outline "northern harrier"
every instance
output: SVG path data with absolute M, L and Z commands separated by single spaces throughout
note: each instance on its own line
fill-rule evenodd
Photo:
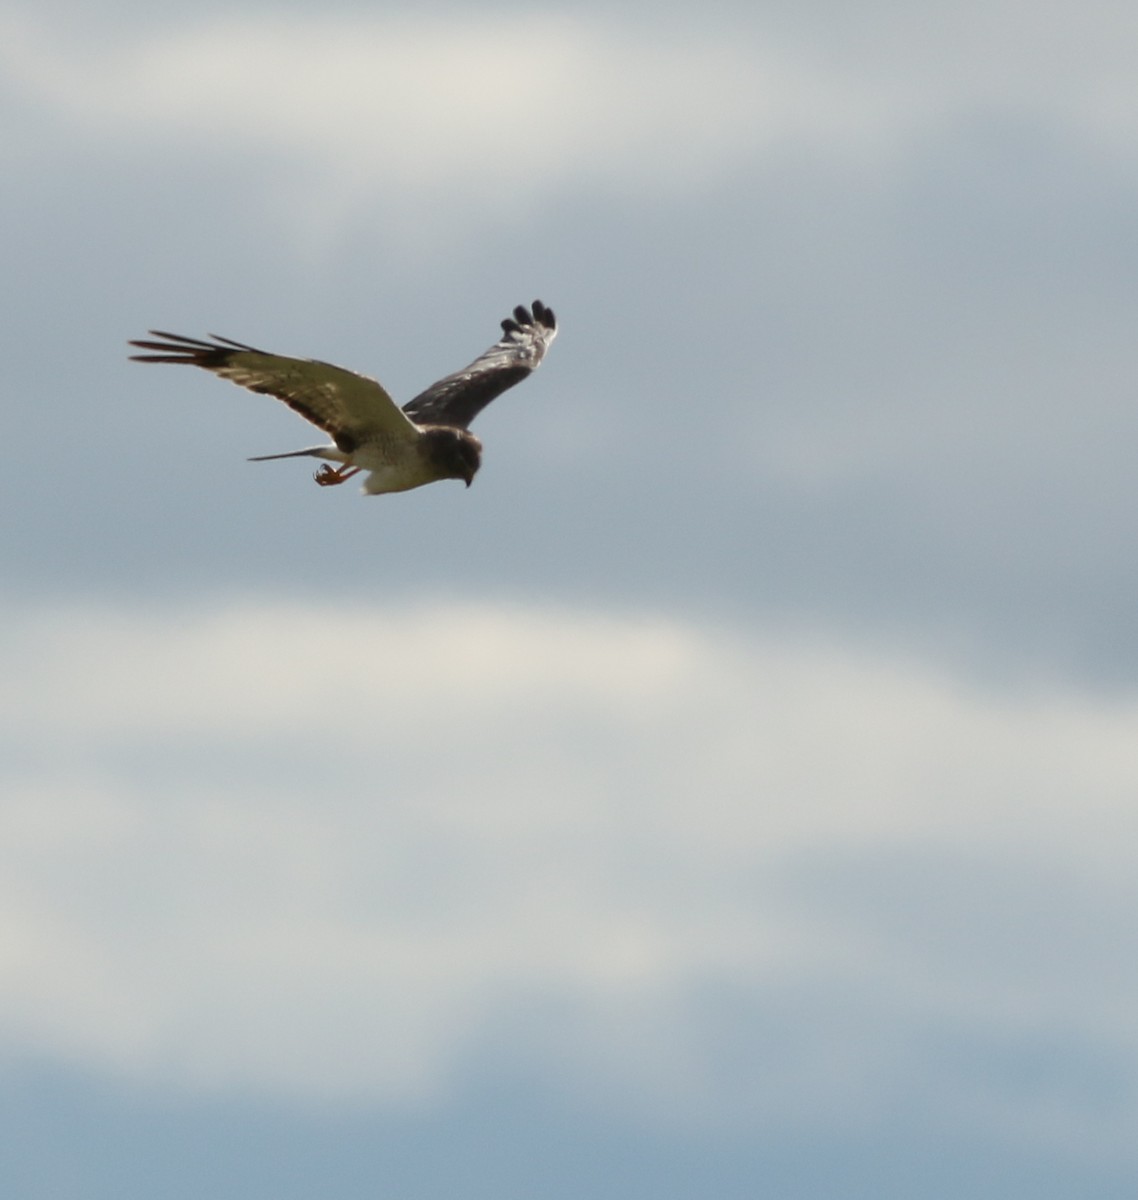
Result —
M 502 323 L 502 338 L 464 369 L 439 380 L 400 409 L 376 380 L 327 363 L 272 354 L 216 335 L 205 341 L 154 330 L 150 334 L 161 341 L 133 341 L 129 344 L 154 353 L 131 356 L 139 362 L 193 364 L 256 392 L 276 396 L 313 424 L 330 434 L 335 444 L 252 458 L 256 461 L 295 457 L 311 457 L 328 460 L 313 476 L 321 486 L 339 484 L 361 471 L 368 472 L 361 492 L 368 495 L 408 490 L 442 479 L 463 479 L 469 487 L 480 465 L 482 444 L 467 428 L 481 410 L 504 391 L 526 378 L 540 363 L 557 332 L 554 312 L 536 300 L 531 311 L 519 305 Z

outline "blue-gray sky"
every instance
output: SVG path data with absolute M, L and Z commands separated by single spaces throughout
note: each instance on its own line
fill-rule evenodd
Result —
M 0 1039 L 5 1125 L 18 1143 L 0 1162 L 4 1192 L 29 1197 L 554 1196 L 1123 1197 L 1138 1183 L 1138 970 L 1134 966 L 1138 701 L 1135 278 L 1138 271 L 1138 16 L 1124 4 L 803 5 L 364 5 L 9 4 L 0 14 L 0 321 L 9 452 L 3 477 Z M 563 330 L 540 372 L 478 419 L 487 454 L 478 481 L 378 499 L 314 487 L 304 464 L 243 461 L 314 440 L 294 413 L 200 373 L 128 364 L 125 341 L 153 327 L 223 335 L 368 371 L 404 399 L 485 348 L 508 309 L 537 297 L 555 307 Z

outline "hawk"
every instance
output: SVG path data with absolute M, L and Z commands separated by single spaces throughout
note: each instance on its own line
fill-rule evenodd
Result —
M 313 476 L 320 486 L 338 485 L 360 472 L 367 472 L 361 492 L 371 495 L 409 490 L 442 479 L 461 479 L 469 486 L 481 463 L 482 443 L 468 429 L 473 420 L 492 400 L 527 377 L 540 363 L 558 331 L 553 311 L 537 300 L 531 310 L 519 305 L 501 324 L 503 333 L 497 342 L 462 370 L 440 379 L 400 408 L 377 380 L 325 362 L 275 355 L 214 334 L 206 341 L 155 330 L 149 332 L 156 341 L 133 341 L 129 344 L 151 353 L 130 356 L 137 362 L 187 364 L 201 367 L 257 393 L 274 396 L 331 436 L 333 444 L 252 458 L 255 462 L 307 456 L 327 461 Z

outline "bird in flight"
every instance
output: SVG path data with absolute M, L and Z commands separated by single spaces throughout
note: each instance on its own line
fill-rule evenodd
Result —
M 497 342 L 462 370 L 440 379 L 400 408 L 376 380 L 328 363 L 273 354 L 213 334 L 209 342 L 152 329 L 153 340 L 130 341 L 131 345 L 150 352 L 130 357 L 140 362 L 189 364 L 200 367 L 257 393 L 274 396 L 331 436 L 333 443 L 280 454 L 258 456 L 250 462 L 303 456 L 327 460 L 313 477 L 321 486 L 338 485 L 360 472 L 366 472 L 362 492 L 369 495 L 409 490 L 442 479 L 463 479 L 468 487 L 481 463 L 482 443 L 468 429 L 473 420 L 492 400 L 527 377 L 540 363 L 558 331 L 553 311 L 537 300 L 531 310 L 519 305 L 501 324 L 503 333 Z

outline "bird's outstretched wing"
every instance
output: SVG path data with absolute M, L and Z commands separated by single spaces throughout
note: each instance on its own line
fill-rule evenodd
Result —
M 161 341 L 133 341 L 129 344 L 152 353 L 131 356 L 137 361 L 157 363 L 182 363 L 200 367 L 255 392 L 275 396 L 313 424 L 329 433 L 340 450 L 349 453 L 362 443 L 372 437 L 413 438 L 416 433 L 415 427 L 376 380 L 327 363 L 272 354 L 213 334 L 207 342 L 152 329 L 151 336 Z
M 466 429 L 482 409 L 503 392 L 528 376 L 540 363 L 556 334 L 556 323 L 553 311 L 535 299 L 531 312 L 521 305 L 514 309 L 513 317 L 502 320 L 503 337 L 465 368 L 436 382 L 405 405 L 403 411 L 418 424 L 448 425 Z

